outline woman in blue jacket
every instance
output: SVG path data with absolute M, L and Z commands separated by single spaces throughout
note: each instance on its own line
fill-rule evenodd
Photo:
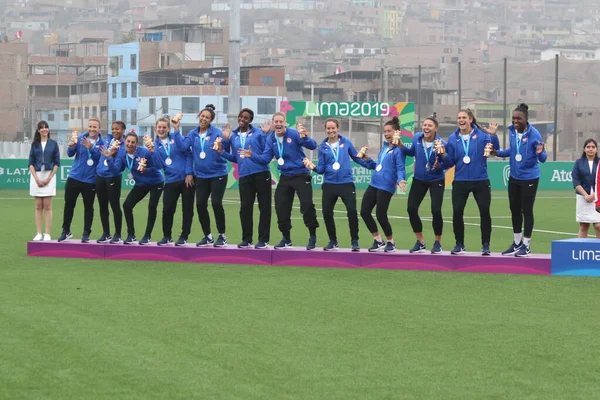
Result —
M 226 161 L 215 148 L 215 141 L 221 142 L 223 138 L 221 130 L 212 125 L 216 115 L 214 105 L 208 104 L 199 114 L 199 126 L 191 131 L 184 137 L 178 132 L 174 132 L 174 138 L 178 147 L 187 149 L 191 147 L 193 155 L 194 166 L 193 173 L 195 177 L 196 207 L 200 223 L 205 237 L 195 245 L 199 247 L 212 245 L 216 247 L 223 247 L 227 244 L 226 235 L 226 223 L 223 205 L 223 198 L 227 186 L 228 174 Z M 210 216 L 208 210 L 208 201 L 210 197 L 219 235 L 215 241 L 211 232 Z
M 399 147 L 393 145 L 394 132 L 400 131 L 400 120 L 395 117 L 384 125 L 384 133 L 385 141 L 379 154 L 377 164 L 370 167 L 374 170 L 370 184 L 363 196 L 360 214 L 374 239 L 374 243 L 367 251 L 374 252 L 382 250 L 389 252 L 395 251 L 395 246 L 392 229 L 387 215 L 390 202 L 398 186 L 402 191 L 406 191 L 405 156 Z M 379 233 L 376 223 L 371 213 L 375 206 L 377 219 L 387 240 L 387 245 Z
M 339 121 L 335 119 L 328 119 L 325 123 L 327 138 L 323 140 L 319 148 L 318 163 L 316 167 L 307 159 L 305 164 L 319 174 L 324 174 L 324 181 L 322 187 L 322 206 L 323 216 L 329 239 L 329 243 L 323 250 L 330 251 L 338 248 L 338 243 L 334 215 L 334 208 L 339 197 L 346 207 L 351 239 L 351 251 L 359 251 L 359 228 L 356 199 L 356 191 L 353 178 L 352 165 L 352 160 L 369 169 L 373 169 L 377 166 L 374 161 L 367 158 L 366 154 L 362 154 L 364 160 L 358 157 L 358 153 L 351 141 L 347 138 L 339 135 Z
M 159 168 L 157 168 L 151 153 L 146 147 L 138 147 L 138 135 L 134 132 L 129 132 L 125 139 L 125 152 L 119 152 L 115 158 L 111 157 L 111 153 L 107 153 L 107 162 L 113 171 L 121 173 L 126 169 L 128 170 L 128 178 L 134 180 L 135 184 L 129 193 L 123 204 L 123 210 L 127 226 L 128 234 L 124 244 L 132 244 L 136 243 L 135 226 L 134 221 L 133 210 L 136 205 L 150 193 L 150 198 L 148 206 L 148 212 L 146 228 L 143 238 L 139 242 L 140 245 L 147 245 L 151 243 L 151 236 L 157 215 L 157 208 L 163 189 L 164 178 Z
M 173 221 L 180 195 L 182 199 L 182 231 L 179 239 L 175 242 L 176 246 L 185 246 L 190 235 L 194 212 L 194 198 L 195 192 L 193 174 L 193 160 L 190 148 L 181 148 L 176 146 L 173 136 L 169 133 L 170 127 L 170 121 L 166 118 L 159 118 L 155 123 L 155 142 L 149 149 L 153 156 L 157 168 L 164 171 L 165 181 L 163 201 L 162 227 L 164 237 L 156 244 L 160 246 L 173 244 L 172 233 Z M 180 122 L 178 115 L 173 120 L 173 131 L 178 133 Z
M 598 165 L 600 160 L 598 156 L 598 143 L 593 139 L 587 139 L 584 143 L 582 156 L 575 161 L 572 172 L 572 183 L 576 193 L 576 219 L 579 224 L 578 238 L 587 238 L 590 224 L 594 225 L 596 237 L 600 239 L 600 213 L 596 212 L 595 207 L 595 201 L 597 197 L 596 177 L 598 172 Z
M 306 249 L 311 250 L 316 249 L 316 230 L 319 225 L 317 219 L 313 198 L 312 182 L 309 168 L 305 166 L 303 161 L 306 157 L 302 148 L 313 150 L 317 147 L 316 141 L 308 136 L 308 132 L 300 124 L 297 130 L 286 127 L 285 114 L 278 112 L 273 115 L 273 123 L 274 131 L 265 139 L 265 148 L 262 153 L 254 152 L 250 148 L 241 152 L 245 157 L 249 157 L 254 161 L 267 166 L 273 158 L 277 158 L 278 168 L 281 174 L 275 193 L 275 205 L 278 221 L 278 226 L 283 236 L 282 240 L 273 248 L 278 249 L 292 248 L 291 233 L 291 215 L 294 197 L 297 193 L 300 203 L 300 210 L 305 225 L 309 230 L 309 239 Z
M 220 149 L 222 157 L 234 163 L 238 163 L 239 182 L 240 210 L 239 212 L 242 230 L 242 241 L 238 244 L 238 248 L 248 248 L 253 246 L 253 219 L 254 201 L 258 200 L 259 213 L 258 236 L 258 241 L 254 247 L 258 249 L 265 249 L 269 246 L 272 209 L 272 180 L 269 165 L 261 164 L 250 158 L 245 157 L 241 152 L 250 148 L 259 153 L 263 153 L 270 128 L 270 122 L 265 123 L 260 129 L 252 124 L 254 113 L 251 109 L 245 108 L 238 113 L 238 127 L 231 132 L 228 124 L 223 129 L 224 142 Z
M 469 196 L 472 192 L 479 209 L 481 228 L 482 255 L 491 255 L 490 242 L 492 227 L 492 222 L 490 213 L 491 199 L 491 188 L 487 170 L 487 158 L 493 149 L 492 138 L 480 128 L 472 112 L 468 109 L 464 109 L 459 112 L 457 117 L 458 127 L 454 133 L 449 136 L 447 146 L 442 146 L 442 160 L 447 167 L 455 166 L 455 174 L 452 191 L 453 215 L 453 225 L 456 244 L 450 254 L 465 254 L 464 211 Z
M 447 145 L 437 134 L 438 122 L 434 117 L 429 117 L 424 120 L 422 125 L 423 131 L 416 134 L 410 147 L 402 146 L 402 150 L 405 155 L 414 157 L 414 175 L 408 197 L 407 209 L 411 226 L 417 240 L 410 253 L 422 253 L 427 251 L 422 231 L 423 225 L 418 213 L 419 208 L 425 196 L 429 190 L 431 201 L 432 223 L 435 237 L 435 241 L 431 250 L 431 254 L 438 254 L 442 252 L 441 240 L 443 228 L 442 207 L 445 189 L 445 173 L 446 167 L 442 159 L 438 157 L 435 144 Z
M 60 154 L 57 142 L 50 138 L 49 124 L 45 121 L 38 122 L 29 156 L 30 184 L 30 195 L 35 198 L 35 220 L 37 232 L 33 240 L 38 241 L 42 240 L 47 241 L 51 240 L 52 208 L 52 200 L 56 193 L 56 173 L 60 165 Z M 45 230 L 42 229 L 43 221 L 45 222 Z
M 534 215 L 533 211 L 540 174 L 539 162 L 546 162 L 547 157 L 541 135 L 528 121 L 528 106 L 522 102 L 512 113 L 512 124 L 509 128 L 509 138 L 510 148 L 496 152 L 497 157 L 509 157 L 510 171 L 508 186 L 509 205 L 511 213 L 514 238 L 513 243 L 501 254 L 509 256 L 525 257 L 530 255 L 530 242 L 534 224 Z

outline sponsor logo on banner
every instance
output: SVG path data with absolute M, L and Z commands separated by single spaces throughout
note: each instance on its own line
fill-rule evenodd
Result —
M 572 250 L 572 260 L 575 261 L 600 261 L 600 250 Z
M 552 175 L 551 182 L 572 182 L 572 171 L 568 170 L 562 170 L 554 169 Z

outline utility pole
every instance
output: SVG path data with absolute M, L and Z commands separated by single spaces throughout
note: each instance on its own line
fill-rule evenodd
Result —
M 229 70 L 228 68 L 229 80 L 228 109 L 228 121 L 231 126 L 237 126 L 237 117 L 240 110 L 240 45 L 241 41 L 240 28 L 240 0 L 231 0 L 229 39 Z

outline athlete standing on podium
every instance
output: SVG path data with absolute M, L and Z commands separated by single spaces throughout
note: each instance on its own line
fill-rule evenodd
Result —
M 302 125 L 298 125 L 298 130 L 286 127 L 285 114 L 278 112 L 273 115 L 273 124 L 274 132 L 267 137 L 265 143 L 265 148 L 262 154 L 252 152 L 252 149 L 243 150 L 240 154 L 266 166 L 275 156 L 281 175 L 275 193 L 275 205 L 278 221 L 278 226 L 283 236 L 282 240 L 273 248 L 278 249 L 292 248 L 291 231 L 291 215 L 294 197 L 297 193 L 300 203 L 300 212 L 302 213 L 305 226 L 309 229 L 309 239 L 306 249 L 313 250 L 316 246 L 316 230 L 319 226 L 313 201 L 312 181 L 309 169 L 305 167 L 303 161 L 306 157 L 302 148 L 313 150 L 318 146 Z
M 534 126 L 528 122 L 528 106 L 522 102 L 512 113 L 512 124 L 509 128 L 509 138 L 510 148 L 496 152 L 497 157 L 509 157 L 510 169 L 510 175 L 508 185 L 509 206 L 511 211 L 514 240 L 508 249 L 504 251 L 502 255 L 522 257 L 530 256 L 530 242 L 534 224 L 534 206 L 540 175 L 539 163 L 546 161 L 547 157 L 541 135 Z
M 338 134 L 339 126 L 339 121 L 335 119 L 328 119 L 325 123 L 327 138 L 323 140 L 319 148 L 318 161 L 316 168 L 313 163 L 305 158 L 305 166 L 324 176 L 324 181 L 322 187 L 322 211 L 329 238 L 329 244 L 323 249 L 327 251 L 338 249 L 338 245 L 334 214 L 335 203 L 340 198 L 346 207 L 350 233 L 352 251 L 360 251 L 358 232 L 359 228 L 356 199 L 356 192 L 353 177 L 351 160 L 369 169 L 374 169 L 376 165 L 373 160 L 366 158 L 366 148 L 359 154 L 350 140 Z

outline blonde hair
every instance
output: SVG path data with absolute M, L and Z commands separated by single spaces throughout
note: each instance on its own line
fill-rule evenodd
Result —
M 101 121 L 97 118 L 90 118 L 88 121 L 88 123 L 94 121 L 98 123 L 99 127 L 101 127 Z
M 170 130 L 170 122 L 168 118 L 162 117 L 160 118 L 158 118 L 155 123 L 155 128 L 156 128 L 159 122 L 165 122 Z

